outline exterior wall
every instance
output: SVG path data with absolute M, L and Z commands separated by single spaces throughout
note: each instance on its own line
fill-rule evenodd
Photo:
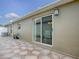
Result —
M 79 49 L 79 25 L 78 27 L 79 23 L 79 2 L 78 1 L 74 3 L 72 3 L 65 5 L 59 7 L 60 12 L 59 16 L 55 16 L 54 18 L 55 22 L 55 29 L 54 40 L 53 38 L 54 43 L 52 49 L 52 50 L 56 50 L 64 52 L 72 55 L 75 56 L 79 57 L 79 51 L 78 53 Z M 25 41 L 32 42 L 32 27 L 33 23 L 32 25 L 34 18 L 35 18 L 50 14 L 54 11 L 47 11 L 43 13 L 41 13 L 35 16 L 25 20 L 19 22 L 21 25 L 21 29 L 19 30 L 18 31 L 16 27 L 18 26 L 16 25 L 17 23 L 14 24 L 14 27 L 13 32 L 17 33 L 18 32 L 22 37 Z
M 79 25 L 78 27 L 79 23 L 79 2 L 75 3 L 74 3 L 67 5 L 63 6 L 59 8 L 60 10 L 60 15 L 56 17 L 54 17 L 55 21 L 55 30 L 54 43 L 54 49 L 67 53 L 71 54 L 72 55 L 78 56 L 79 58 L 79 51 L 78 53 L 79 49 Z
M 18 22 L 11 25 L 12 27 L 12 31 L 11 35 L 13 36 L 14 34 L 18 34 L 22 37 L 20 38 L 23 39 L 25 41 L 32 42 L 32 20 L 30 19 L 26 19 L 28 20 L 23 20 L 22 22 Z M 20 24 L 21 29 L 18 29 L 18 24 Z M 8 28 L 10 27 L 9 25 Z M 9 29 L 9 31 L 10 31 L 10 30 Z
M 21 22 L 21 30 L 19 32 L 21 36 L 24 36 L 22 37 L 25 41 L 32 42 L 32 19 L 27 19 L 29 20 L 23 20 L 25 21 Z

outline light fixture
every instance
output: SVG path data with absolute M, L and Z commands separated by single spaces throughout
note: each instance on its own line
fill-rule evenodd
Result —
M 58 16 L 59 14 L 59 10 L 60 9 L 56 8 L 54 10 L 54 16 Z
M 52 23 L 53 22 L 48 22 L 48 25 L 51 25 Z

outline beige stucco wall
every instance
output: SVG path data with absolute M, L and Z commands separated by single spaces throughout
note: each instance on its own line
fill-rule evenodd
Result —
M 30 19 L 26 20 L 25 19 L 22 23 L 21 21 L 21 30 L 19 32 L 21 36 L 24 36 L 22 37 L 25 41 L 32 42 L 32 20 Z
M 56 17 L 54 17 L 55 21 L 55 30 L 54 43 L 54 48 L 60 51 L 68 53 L 79 57 L 79 1 L 78 3 L 74 3 L 60 7 L 60 15 Z
M 78 27 L 79 23 L 79 2 L 76 2 L 72 3 L 65 5 L 59 7 L 60 12 L 59 16 L 55 16 L 54 18 L 55 22 L 55 29 L 54 27 L 55 31 L 53 41 L 53 45 L 52 50 L 57 50 L 62 52 L 67 53 L 71 55 L 79 57 L 79 25 Z M 48 12 L 41 13 L 35 16 L 25 20 L 19 22 L 21 25 L 21 29 L 19 30 L 17 30 L 16 26 L 17 28 L 17 24 L 15 23 L 13 27 L 14 27 L 13 31 L 14 30 L 13 32 L 18 33 L 16 32 L 20 33 L 21 37 L 22 35 L 23 40 L 30 42 L 32 42 L 32 27 L 33 23 L 32 25 L 34 18 L 42 16 L 47 15 L 51 13 L 52 13 L 52 11 L 48 11 Z
M 28 20 L 23 20 L 22 22 L 18 22 L 11 25 L 12 27 L 12 34 L 11 35 L 19 33 L 17 34 L 20 34 L 22 40 L 23 39 L 25 41 L 31 42 L 32 40 L 32 20 L 30 19 L 26 19 Z M 18 24 L 20 24 L 21 29 L 18 29 Z M 8 27 L 9 29 L 9 26 Z

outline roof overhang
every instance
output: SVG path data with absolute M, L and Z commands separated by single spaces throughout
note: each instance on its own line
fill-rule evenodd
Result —
M 56 0 L 56 1 L 49 4 L 45 6 L 39 8 L 31 12 L 24 16 L 17 19 L 15 19 L 17 20 L 12 22 L 15 23 L 16 22 L 24 19 L 32 16 L 38 14 L 47 10 L 52 9 L 61 5 L 69 3 L 75 1 L 73 0 Z M 10 25 L 8 24 L 7 24 L 5 25 Z

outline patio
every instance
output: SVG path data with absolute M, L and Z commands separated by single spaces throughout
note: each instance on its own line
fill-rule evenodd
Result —
M 45 49 L 41 47 L 37 46 L 33 44 L 27 43 L 29 42 L 24 42 L 20 40 L 15 40 L 9 37 L 0 37 L 0 59 L 74 59 L 74 58 L 67 56 L 54 52 L 47 49 Z

